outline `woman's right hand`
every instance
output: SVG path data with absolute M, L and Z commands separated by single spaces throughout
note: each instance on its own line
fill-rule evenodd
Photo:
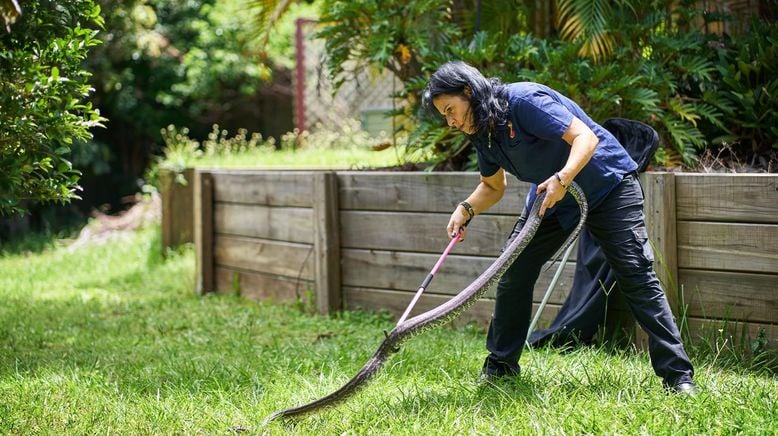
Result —
M 464 240 L 466 229 L 465 225 L 470 218 L 469 215 L 463 206 L 459 205 L 457 207 L 451 216 L 446 230 L 450 240 L 458 235 L 459 233 L 460 241 Z

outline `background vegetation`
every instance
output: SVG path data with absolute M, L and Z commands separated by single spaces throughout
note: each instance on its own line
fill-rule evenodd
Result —
M 345 2 L 325 0 L 320 35 L 326 39 L 330 74 L 342 81 L 348 77 L 344 64 L 376 64 L 394 71 L 405 84 L 401 114 L 408 121 L 400 127 L 411 135 L 409 143 L 425 152 L 443 167 L 474 168 L 472 150 L 464 137 L 451 131 L 437 119 L 427 120 L 420 111 L 419 96 L 428 75 L 446 60 L 461 59 L 506 82 L 527 80 L 545 83 L 579 102 L 595 120 L 603 121 L 615 115 L 649 122 L 660 132 L 664 146 L 657 156 L 658 163 L 669 166 L 694 165 L 698 155 L 708 148 L 729 147 L 756 169 L 775 169 L 775 151 L 778 147 L 778 74 L 778 26 L 773 19 L 751 21 L 751 17 L 738 17 L 711 13 L 701 8 L 709 4 L 694 1 L 646 0 L 597 1 L 557 0 L 558 21 L 537 12 L 535 2 L 513 1 L 456 1 L 445 3 L 417 0 L 404 0 Z M 729 29 L 741 29 L 740 33 L 720 35 L 706 30 L 710 24 L 730 23 Z M 772 0 L 764 2 L 766 8 L 777 6 Z
M 234 132 L 241 128 L 278 138 L 292 130 L 290 68 L 293 64 L 293 23 L 297 16 L 316 16 L 315 7 L 304 3 L 294 5 L 272 30 L 269 45 L 260 51 L 252 16 L 260 12 L 250 8 L 251 0 L 82 0 L 64 3 L 45 0 L 34 0 L 20 3 L 4 0 L 0 2 L 0 11 L 7 29 L 0 32 L 0 160 L 2 164 L 0 216 L 27 211 L 25 218 L 0 219 L 0 241 L 27 229 L 54 231 L 82 224 L 93 209 L 118 211 L 147 183 L 142 178 L 165 146 L 160 130 L 171 124 L 188 127 L 192 136 L 202 141 L 215 123 Z M 50 206 L 51 201 L 66 202 L 81 198 L 67 206 Z
M 428 75 L 445 60 L 462 59 L 505 81 L 532 80 L 547 83 L 580 102 L 597 121 L 617 115 L 649 122 L 661 132 L 664 146 L 657 155 L 658 164 L 694 167 L 699 157 L 731 151 L 749 171 L 776 171 L 778 139 L 778 98 L 776 0 L 763 0 L 745 14 L 726 14 L 710 9 L 711 2 L 656 0 L 583 1 L 469 0 L 363 0 L 351 2 L 332 0 L 82 0 L 64 3 L 45 0 L 25 1 L 18 15 L 18 2 L 3 0 L 0 9 L 7 30 L 0 37 L 2 72 L 0 87 L 2 165 L 2 214 L 26 209 L 32 212 L 31 228 L 48 229 L 98 208 L 117 210 L 147 182 L 143 177 L 168 145 L 159 132 L 170 125 L 187 128 L 192 139 L 204 142 L 214 123 L 231 132 L 257 132 L 281 145 L 281 136 L 291 131 L 291 69 L 294 65 L 293 36 L 295 18 L 319 18 L 318 34 L 326 41 L 326 69 L 338 83 L 351 78 L 351 73 L 362 68 L 388 68 L 405 85 L 398 96 L 398 134 L 405 159 L 439 169 L 474 169 L 474 158 L 466 139 L 420 111 L 418 97 Z M 65 202 L 83 197 L 68 208 L 45 206 L 46 201 Z M 0 237 L 12 232 L 0 227 Z
M 205 139 L 214 123 L 232 131 L 242 128 L 268 136 L 279 136 L 292 129 L 291 120 L 289 62 L 294 59 L 292 48 L 292 31 L 286 23 L 307 10 L 294 11 L 279 24 L 274 40 L 262 57 L 255 40 L 246 0 L 98 0 L 105 12 L 106 30 L 98 35 L 103 42 L 89 58 L 85 67 L 93 73 L 94 103 L 109 120 L 106 129 L 95 131 L 95 137 L 76 158 L 76 165 L 83 168 L 88 177 L 83 182 L 89 205 L 110 204 L 113 209 L 121 208 L 119 198 L 139 191 L 139 180 L 165 145 L 159 131 L 171 124 L 188 128 L 196 139 Z M 290 114 L 288 119 L 283 117 L 285 106 Z
M 245 129 L 239 129 L 234 136 L 214 125 L 207 138 L 201 141 L 191 137 L 188 128 L 179 129 L 172 125 L 161 131 L 165 147 L 145 175 L 145 179 L 154 186 L 159 186 L 158 174 L 160 169 L 167 169 L 179 174 L 179 183 L 187 183 L 182 175 L 183 169 L 196 167 L 227 168 L 349 169 L 393 168 L 407 162 L 404 148 L 399 146 L 393 150 L 388 148 L 389 138 L 374 138 L 364 131 L 357 120 L 345 120 L 334 130 L 320 128 L 312 132 L 290 132 L 280 137 L 280 144 L 272 137 L 266 139 L 256 133 L 249 135 Z M 370 147 L 370 143 L 380 147 Z

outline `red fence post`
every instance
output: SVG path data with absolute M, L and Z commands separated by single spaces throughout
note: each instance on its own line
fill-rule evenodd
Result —
M 305 108 L 305 43 L 304 26 L 308 24 L 315 23 L 315 21 L 310 19 L 298 18 L 296 21 L 295 44 L 296 57 L 295 76 L 295 127 L 301 132 L 306 129 Z

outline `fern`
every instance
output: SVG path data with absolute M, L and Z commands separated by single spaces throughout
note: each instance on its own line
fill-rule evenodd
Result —
M 670 142 L 678 153 L 682 156 L 684 163 L 689 164 L 693 163 L 696 157 L 695 148 L 701 147 L 704 143 L 704 138 L 700 131 L 694 127 L 675 118 L 667 114 L 660 114 L 658 117 L 664 129 L 669 135 Z

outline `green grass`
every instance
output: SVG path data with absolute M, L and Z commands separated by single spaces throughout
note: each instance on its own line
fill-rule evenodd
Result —
M 189 130 L 171 125 L 160 131 L 166 145 L 163 149 L 163 155 L 156 165 L 178 170 L 189 167 L 322 169 L 359 169 L 393 167 L 411 163 L 419 163 L 431 157 L 407 145 L 407 139 L 403 137 L 393 139 L 382 132 L 374 137 L 362 129 L 360 121 L 353 119 L 343 119 L 338 123 L 326 127 L 317 123 L 312 131 L 296 131 L 285 133 L 278 142 L 275 138 L 264 139 L 260 134 L 251 134 L 240 128 L 233 136 L 215 124 L 206 139 L 200 140 L 189 137 Z
M 56 244 L 27 244 L 35 250 L 0 254 L 0 434 L 72 434 L 225 433 L 237 431 L 277 434 L 578 434 L 582 433 L 641 434 L 713 433 L 778 434 L 778 381 L 773 373 L 723 363 L 713 355 L 692 350 L 702 394 L 694 398 L 667 395 L 653 374 L 646 354 L 595 347 L 565 353 L 550 348 L 525 352 L 522 358 L 523 374 L 517 381 L 492 388 L 474 384 L 484 355 L 484 332 L 474 327 L 438 329 L 410 340 L 366 389 L 341 406 L 291 423 L 274 423 L 262 428 L 262 419 L 275 410 L 315 399 L 336 389 L 361 367 L 392 325 L 388 316 L 358 312 L 329 317 L 305 315 L 296 306 L 253 302 L 230 296 L 193 296 L 193 253 L 186 248 L 163 259 L 159 252 L 158 228 L 149 228 L 129 238 L 72 252 Z
M 240 153 L 225 154 L 199 157 L 192 164 L 199 167 L 239 168 L 283 168 L 306 169 L 355 169 L 376 168 L 396 166 L 408 162 L 409 158 L 401 147 L 397 150 L 390 148 L 376 152 L 366 146 L 336 149 L 320 148 L 304 148 L 296 150 L 286 149 L 271 151 L 261 149 Z

